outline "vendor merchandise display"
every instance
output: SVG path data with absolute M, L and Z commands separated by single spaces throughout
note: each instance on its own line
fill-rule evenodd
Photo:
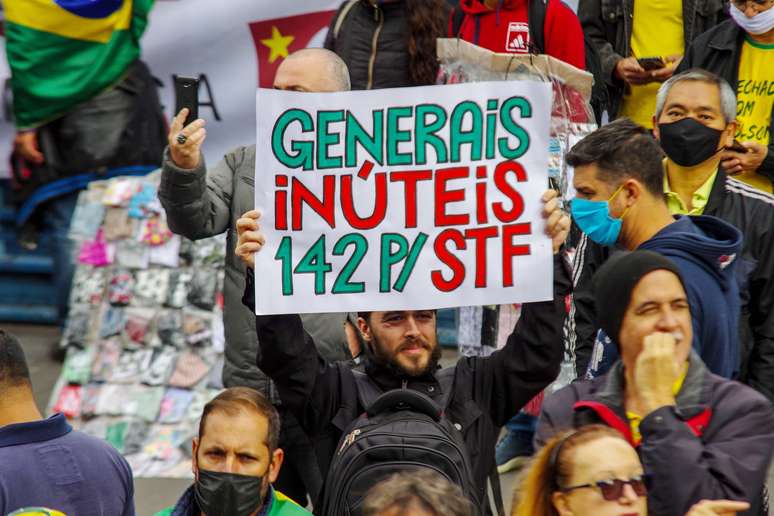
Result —
M 143 177 L 120 178 L 94 183 L 80 195 L 69 235 L 74 240 L 77 266 L 71 293 L 69 318 L 60 344 L 68 349 L 61 375 L 50 401 L 50 411 L 64 413 L 74 427 L 104 439 L 125 455 L 137 477 L 191 477 L 191 438 L 196 435 L 202 407 L 222 389 L 220 377 L 224 343 L 222 315 L 222 294 L 225 236 L 193 242 L 172 233 L 167 226 L 164 214 L 156 195 L 158 174 Z

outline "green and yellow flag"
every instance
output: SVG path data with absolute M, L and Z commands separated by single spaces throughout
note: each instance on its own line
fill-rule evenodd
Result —
M 19 129 L 35 128 L 64 114 L 74 106 L 91 98 L 115 84 L 122 78 L 128 67 L 140 54 L 140 38 L 147 24 L 147 17 L 154 0 L 4 0 L 6 51 L 12 74 L 11 80 L 16 124 Z

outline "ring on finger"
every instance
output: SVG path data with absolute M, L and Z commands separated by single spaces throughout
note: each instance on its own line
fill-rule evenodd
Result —
M 188 138 L 187 136 L 181 133 L 180 132 L 177 136 L 176 141 L 177 139 L 178 144 L 183 145 L 185 144 Z

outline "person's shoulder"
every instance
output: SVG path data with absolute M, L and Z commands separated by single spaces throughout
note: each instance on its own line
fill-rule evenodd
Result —
M 279 491 L 275 490 L 274 493 L 274 504 L 276 507 L 273 506 L 269 516 L 303 516 L 312 514 L 294 501 Z
M 718 24 L 699 35 L 691 42 L 691 45 L 701 48 L 709 49 L 708 45 L 712 42 L 723 42 L 735 39 L 738 34 L 739 29 L 737 24 L 730 18 Z
M 66 439 L 64 443 L 78 450 L 78 454 L 84 457 L 85 460 L 91 462 L 100 458 L 106 459 L 114 463 L 120 463 L 128 468 L 128 464 L 125 459 L 118 450 L 105 440 L 98 438 L 77 430 L 74 430 L 65 436 Z
M 727 213 L 720 213 L 722 218 L 735 225 L 747 236 L 747 229 L 753 227 L 768 228 L 774 218 L 774 195 L 765 192 L 732 177 L 725 177 L 725 182 L 723 186 L 724 198 L 724 204 L 737 204 L 736 210 L 731 209 L 723 210 Z M 746 227 L 739 227 L 740 223 Z M 727 219 L 733 216 L 733 220 Z
M 774 408 L 769 400 L 761 393 L 749 386 L 711 373 L 707 373 L 707 381 L 709 385 L 711 394 L 708 402 L 714 414 L 733 418 L 740 416 L 762 411 L 769 414 L 770 418 L 774 421 Z M 767 431 L 774 431 L 773 427 Z
M 571 411 L 574 404 L 588 395 L 596 388 L 596 384 L 601 380 L 598 378 L 591 380 L 584 379 L 582 380 L 577 380 L 551 394 L 546 396 L 543 403 L 543 410 L 547 412 L 559 411 L 564 412 Z

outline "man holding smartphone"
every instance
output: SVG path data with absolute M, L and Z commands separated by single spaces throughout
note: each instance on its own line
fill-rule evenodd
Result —
M 183 108 L 172 121 L 163 161 L 159 198 L 165 210 L 170 230 L 194 240 L 227 232 L 224 322 L 226 337 L 223 383 L 227 388 L 242 386 L 251 387 L 263 393 L 276 405 L 280 400 L 271 382 L 256 366 L 256 357 L 259 349 L 256 334 L 254 314 L 242 304 L 245 281 L 245 268 L 234 254 L 236 239 L 235 223 L 239 215 L 254 208 L 255 144 L 240 146 L 226 154 L 216 166 L 207 170 L 200 147 L 206 138 L 205 121 L 199 118 L 185 125 L 189 110 Z M 344 62 L 332 52 L 322 49 L 304 49 L 288 56 L 278 67 L 274 83 L 274 88 L 295 91 L 331 92 L 350 90 L 349 73 Z M 308 492 L 313 503 L 322 485 L 322 480 L 312 446 L 294 418 L 279 406 L 282 423 L 280 443 L 285 452 L 285 464 L 276 483 L 277 488 L 304 506 Z M 320 352 L 331 360 L 345 359 L 358 353 L 354 341 L 349 347 L 345 331 L 347 314 L 310 314 L 304 318 L 305 329 L 320 343 L 327 342 L 328 346 L 320 346 Z
M 644 1 L 624 0 L 616 3 L 606 0 L 586 0 L 579 3 L 578 15 L 585 32 L 599 53 L 609 92 L 610 103 L 608 113 L 611 120 L 621 116 L 626 116 L 643 126 L 652 129 L 652 118 L 659 84 L 671 77 L 685 51 L 695 37 L 724 20 L 723 3 L 718 0 L 652 0 Z

